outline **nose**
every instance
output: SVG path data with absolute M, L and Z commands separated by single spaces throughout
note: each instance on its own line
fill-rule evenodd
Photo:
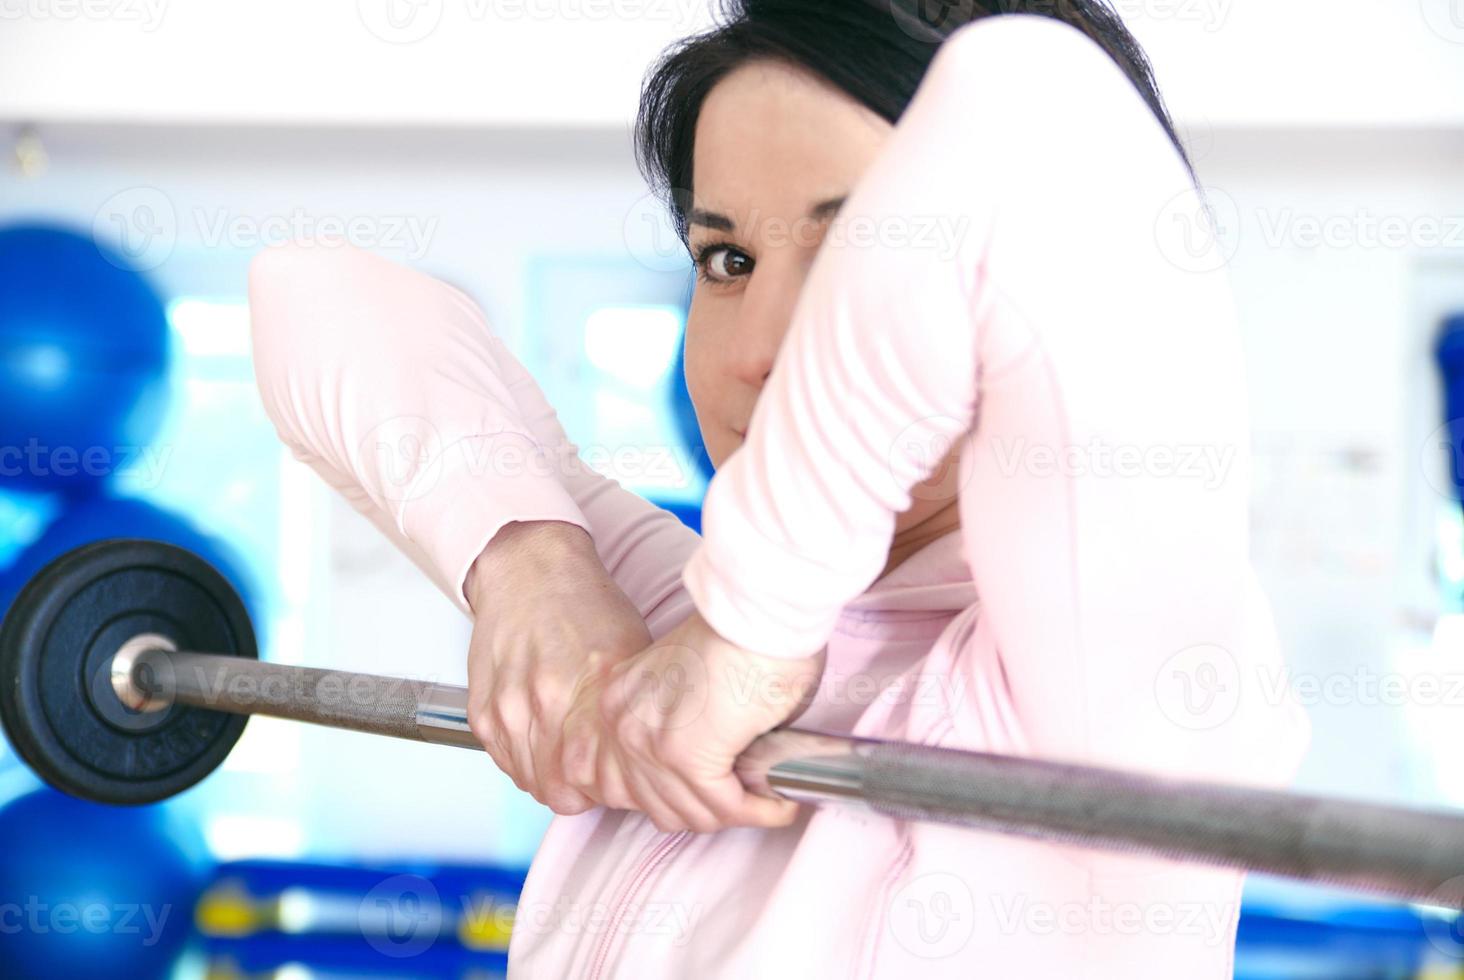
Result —
M 741 305 L 732 368 L 739 380 L 761 390 L 769 374 L 778 350 L 788 330 L 805 271 L 801 264 L 780 268 L 781 263 L 760 262 L 751 277 Z

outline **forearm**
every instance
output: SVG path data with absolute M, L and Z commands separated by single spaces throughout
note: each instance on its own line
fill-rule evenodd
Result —
M 541 391 L 464 293 L 428 276 L 356 249 L 293 244 L 265 250 L 250 267 L 250 298 L 256 377 L 263 404 L 282 441 L 389 536 L 466 613 L 470 608 L 463 586 L 469 570 L 503 528 L 517 522 L 552 521 L 588 530 L 603 565 L 657 629 L 669 628 L 689 608 L 679 583 L 679 570 L 698 539 L 677 520 L 584 467 Z

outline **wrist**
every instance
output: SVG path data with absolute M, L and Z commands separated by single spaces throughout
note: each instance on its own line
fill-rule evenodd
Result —
M 502 593 L 503 584 L 546 574 L 561 575 L 568 569 L 582 571 L 588 568 L 603 572 L 593 540 L 585 530 L 577 525 L 561 521 L 517 521 L 506 524 L 496 533 L 469 569 L 463 585 L 464 596 L 475 610 L 481 601 Z
M 698 651 L 704 663 L 715 671 L 740 678 L 737 689 L 756 692 L 768 702 L 763 706 L 775 714 L 786 715 L 800 712 L 814 694 L 824 669 L 826 651 L 822 649 L 812 655 L 792 658 L 771 656 L 741 647 L 719 634 L 699 613 L 695 611 L 684 626 L 689 645 Z

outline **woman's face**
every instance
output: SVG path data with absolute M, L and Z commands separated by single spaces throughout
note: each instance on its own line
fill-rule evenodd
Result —
M 742 443 L 752 412 L 789 325 L 795 302 L 831 219 L 894 128 L 887 121 L 838 90 L 782 62 L 766 60 L 747 63 L 720 81 L 705 98 L 695 132 L 692 209 L 688 214 L 688 238 L 699 276 L 688 316 L 685 353 L 686 380 L 710 459 L 718 466 Z

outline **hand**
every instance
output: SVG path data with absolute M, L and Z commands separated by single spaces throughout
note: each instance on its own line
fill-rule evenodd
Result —
M 577 814 L 595 803 L 567 783 L 560 767 L 563 720 L 582 679 L 644 649 L 652 639 L 638 610 L 607 573 L 587 532 L 563 521 L 510 523 L 494 537 L 470 571 L 463 589 L 475 616 L 468 659 L 470 728 L 499 767 L 523 790 L 559 814 Z
M 654 645 L 632 658 L 615 664 L 603 676 L 586 679 L 565 722 L 563 770 L 573 788 L 607 807 L 645 811 L 659 830 L 711 832 L 730 826 L 778 827 L 792 823 L 798 809 L 793 801 L 755 795 L 746 790 L 732 769 L 737 756 L 756 738 L 798 713 L 817 685 L 823 667 L 823 656 L 793 659 L 774 658 L 744 650 L 723 639 L 696 613 Z

